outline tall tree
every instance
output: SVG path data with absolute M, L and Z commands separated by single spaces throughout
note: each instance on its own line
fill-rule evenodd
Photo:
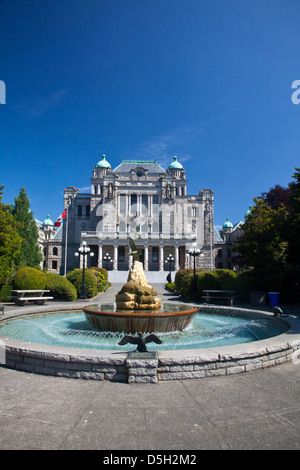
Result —
M 252 208 L 251 213 L 244 225 L 244 235 L 235 245 L 233 249 L 241 254 L 246 261 L 247 267 L 253 267 L 261 271 L 271 270 L 270 272 L 275 268 L 281 268 L 285 262 L 286 254 L 286 248 L 287 244 L 284 237 L 284 228 L 287 218 L 287 209 L 282 205 L 276 209 L 272 209 L 264 199 L 260 199 L 254 198 L 255 205 Z
M 19 225 L 15 220 L 11 213 L 11 206 L 2 203 L 2 198 L 4 186 L 0 185 L 0 287 L 4 284 L 12 272 L 13 271 L 14 263 L 15 259 L 19 252 L 22 241 L 21 236 L 17 232 Z
M 288 227 L 288 248 L 289 262 L 295 266 L 297 270 L 300 270 L 300 168 L 295 168 L 296 172 L 292 176 L 296 181 L 291 182 L 289 186 L 290 193 L 289 198 L 290 211 L 290 215 Z
M 15 260 L 16 264 L 20 266 L 26 266 L 35 268 L 39 268 L 42 257 L 38 244 L 38 229 L 32 212 L 30 209 L 30 203 L 25 187 L 21 187 L 19 195 L 15 199 L 12 213 L 16 221 L 20 224 L 21 228 L 17 229 L 19 234 L 23 239 L 20 251 Z

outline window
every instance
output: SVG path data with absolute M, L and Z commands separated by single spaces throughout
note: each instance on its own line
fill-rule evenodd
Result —
M 158 195 L 153 195 L 153 214 L 156 215 L 159 213 L 159 199 Z
M 82 205 L 78 205 L 77 210 L 77 214 L 78 216 L 82 216 Z
M 120 262 L 124 262 L 125 260 L 125 247 L 120 246 L 118 249 L 118 261 Z
M 57 261 L 52 261 L 52 269 L 57 270 Z
M 53 248 L 52 252 L 54 256 L 57 256 L 58 254 L 58 248 L 57 247 L 53 247 Z
M 143 215 L 147 215 L 148 213 L 148 195 L 142 195 L 142 213 Z
M 126 195 L 120 195 L 120 213 L 121 215 L 125 215 L 126 213 Z
M 153 247 L 152 250 L 152 262 L 158 262 L 158 247 Z
M 131 215 L 137 215 L 137 195 L 132 194 L 131 197 Z
M 90 205 L 87 205 L 86 208 L 86 216 L 89 217 L 90 215 Z

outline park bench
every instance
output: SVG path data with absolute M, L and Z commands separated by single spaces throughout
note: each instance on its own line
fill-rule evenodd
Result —
M 219 300 L 228 300 L 230 305 L 232 306 L 233 304 L 234 299 L 237 295 L 237 291 L 231 290 L 203 290 L 202 298 L 206 299 L 209 304 L 212 299 Z
M 33 302 L 41 305 L 42 304 L 46 304 L 44 303 L 48 300 L 52 300 L 53 298 L 54 297 L 47 296 L 43 296 L 44 293 L 47 293 L 51 291 L 49 290 L 13 290 L 12 293 L 13 294 L 11 297 L 14 301 L 16 305 L 20 305 L 21 306 L 25 305 L 28 301 L 33 301 Z

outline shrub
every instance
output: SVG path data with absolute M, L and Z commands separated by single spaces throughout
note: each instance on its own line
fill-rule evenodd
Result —
M 8 284 L 5 284 L 1 287 L 0 292 L 0 301 L 2 302 L 11 300 L 10 299 L 10 298 L 12 290 L 12 286 Z
M 13 283 L 14 289 L 18 289 L 23 290 L 25 289 L 30 290 L 35 289 L 40 290 L 45 289 L 46 283 L 46 276 L 43 272 L 34 268 L 26 267 L 18 270 L 14 278 L 14 282 Z
M 217 269 L 210 272 L 216 277 L 218 284 L 217 289 L 227 290 L 231 290 L 235 289 L 236 285 L 236 281 L 237 275 L 234 271 L 227 269 Z
M 197 293 L 198 297 L 202 297 L 203 290 L 210 289 L 217 289 L 218 287 L 218 282 L 217 278 L 213 273 L 213 272 L 200 271 L 196 273 Z
M 106 281 L 108 281 L 108 272 L 105 268 L 101 267 L 94 267 L 90 268 L 94 271 L 97 271 L 101 273 L 105 276 Z
M 97 283 L 97 279 L 96 277 L 91 270 L 87 269 L 85 269 L 85 280 L 86 292 L 87 298 L 91 298 L 96 296 L 98 294 Z M 75 287 L 77 291 L 77 294 L 80 295 L 82 283 L 82 269 L 73 269 L 75 270 L 71 271 L 67 274 L 67 278 Z
M 189 274 L 193 273 L 193 270 L 191 269 L 182 269 L 178 271 L 177 270 L 175 277 L 175 289 L 177 293 L 181 295 L 182 293 L 183 286 L 184 282 L 183 281 L 185 277 Z
M 181 293 L 179 294 L 186 300 L 191 300 L 193 296 L 193 290 L 194 276 L 193 272 L 188 272 L 190 273 L 186 273 L 186 274 L 182 279 Z
M 102 292 L 105 290 L 106 290 L 107 279 L 106 279 L 104 274 L 102 271 L 96 270 L 93 268 L 89 269 L 96 278 L 97 282 L 97 288 L 98 292 Z M 99 269 L 101 269 L 100 267 Z
M 171 283 L 166 283 L 165 285 L 165 289 L 169 291 L 174 292 L 175 288 L 175 283 L 173 282 Z
M 67 300 L 72 301 L 77 298 L 77 292 L 75 286 L 67 279 L 57 274 L 53 273 L 46 273 L 46 289 L 49 289 L 54 298 Z

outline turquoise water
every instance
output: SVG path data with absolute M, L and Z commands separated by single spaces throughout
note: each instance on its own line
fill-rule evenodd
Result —
M 0 322 L 0 334 L 20 340 L 39 344 L 79 348 L 113 350 L 127 351 L 135 349 L 133 345 L 119 346 L 118 343 L 125 333 L 101 332 L 93 328 L 86 319 L 83 312 L 60 312 L 43 314 L 32 316 L 25 316 Z M 147 350 L 170 350 L 208 348 L 245 343 L 269 338 L 284 333 L 287 329 L 286 324 L 273 318 L 252 318 L 202 313 L 198 313 L 194 318 L 193 322 L 189 328 L 181 332 L 156 333 L 163 342 L 160 346 L 152 342 L 147 345 Z

